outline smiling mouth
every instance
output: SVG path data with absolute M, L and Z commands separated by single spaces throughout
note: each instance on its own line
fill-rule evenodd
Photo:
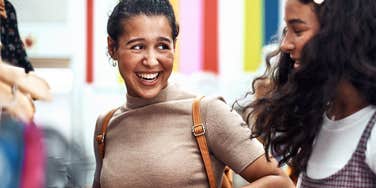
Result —
M 301 64 L 299 60 L 294 60 L 293 67 L 296 68 L 300 67 Z
M 137 77 L 139 77 L 141 79 L 148 81 L 153 81 L 157 79 L 159 77 L 160 73 L 161 72 L 156 72 L 158 73 L 136 73 Z

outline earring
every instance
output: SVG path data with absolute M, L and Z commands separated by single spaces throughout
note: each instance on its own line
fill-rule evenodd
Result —
M 112 66 L 115 67 L 117 66 L 118 61 L 111 58 L 109 59 L 111 60 L 109 60 Z

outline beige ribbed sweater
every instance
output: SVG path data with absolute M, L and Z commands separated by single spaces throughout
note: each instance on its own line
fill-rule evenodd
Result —
M 156 98 L 149 100 L 127 96 L 127 103 L 118 110 L 110 121 L 106 139 L 105 157 L 102 165 L 98 157 L 96 141 L 94 143 L 97 166 L 94 183 L 101 182 L 101 187 L 135 187 L 139 188 L 146 187 L 168 187 L 193 188 L 208 187 L 207 179 L 203 164 L 196 141 L 191 132 L 192 120 L 191 105 L 196 96 L 180 89 L 175 85 L 169 84 Z M 201 114 L 207 128 L 206 136 L 216 178 L 219 183 L 225 165 L 229 166 L 238 174 L 257 158 L 263 154 L 263 146 L 255 139 L 250 139 L 250 129 L 243 127 L 244 123 L 238 114 L 230 111 L 230 109 L 221 99 L 206 97 L 201 104 Z M 95 135 L 98 134 L 103 115 L 98 118 Z

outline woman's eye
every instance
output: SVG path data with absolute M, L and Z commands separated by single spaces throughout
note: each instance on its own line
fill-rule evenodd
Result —
M 296 27 L 292 29 L 293 33 L 297 35 L 297 36 L 301 36 L 307 29 L 303 27 Z
M 159 46 L 158 44 L 158 49 L 162 50 L 166 50 L 170 49 L 170 46 L 166 44 L 160 44 Z
M 304 31 L 305 30 L 298 29 L 296 29 L 293 31 L 295 35 L 300 36 L 301 36 Z
M 288 30 L 287 26 L 286 28 L 285 26 L 282 31 L 282 35 L 285 36 L 287 34 Z
M 133 50 L 139 50 L 143 49 L 143 46 L 141 45 L 135 45 L 130 48 Z

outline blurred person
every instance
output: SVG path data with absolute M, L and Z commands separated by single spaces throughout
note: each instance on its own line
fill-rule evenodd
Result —
M 88 164 L 83 151 L 79 148 L 77 144 L 70 142 L 57 131 L 47 127 L 34 124 L 35 107 L 32 99 L 46 101 L 51 100 L 52 96 L 48 83 L 43 79 L 34 74 L 30 74 L 25 73 L 24 69 L 0 62 L 0 104 L 1 108 L 0 113 L 0 180 L 2 183 L 0 187 L 4 188 L 25 187 L 29 188 L 52 187 L 82 187 L 88 183 L 85 181 Z
M 46 187 L 56 187 L 60 188 L 67 187 L 85 187 L 92 182 L 87 182 L 89 163 L 87 157 L 85 154 L 85 150 L 81 147 L 79 143 L 69 140 L 65 137 L 60 132 L 55 129 L 46 126 L 42 128 L 43 134 L 43 141 L 46 152 L 45 151 L 46 164 L 45 173 L 46 183 L 45 181 Z
M 102 123 L 106 120 L 104 114 L 98 117 L 94 138 L 94 148 L 97 165 L 94 180 L 93 187 L 208 187 L 208 182 L 201 156 L 195 138 L 192 133 L 192 103 L 198 96 L 184 90 L 168 81 L 172 71 L 176 42 L 179 30 L 172 7 L 168 0 L 122 0 L 116 5 L 109 18 L 107 26 L 108 38 L 108 52 L 112 59 L 118 62 L 119 71 L 125 82 L 127 92 L 125 104 L 117 108 L 110 120 L 104 138 L 101 134 Z M 231 112 L 229 107 L 219 98 L 206 97 L 202 101 L 201 107 L 206 129 L 206 137 L 217 185 L 221 183 L 221 178 L 225 165 L 229 166 L 251 183 L 249 187 L 293 187 L 292 183 L 284 173 L 278 168 L 275 160 L 267 161 L 263 153 L 262 145 L 255 139 L 250 139 L 251 133 L 249 129 L 242 126 L 243 122 L 241 117 L 235 112 Z M 104 158 L 100 155 L 97 140 L 99 134 L 105 142 Z
M 13 5 L 7 0 L 0 0 L 0 26 L 1 45 L 2 43 L 1 52 L 1 57 L 3 61 L 15 66 L 24 68 L 25 72 L 29 72 L 34 70 L 33 66 L 32 66 L 27 57 L 26 51 L 25 50 L 24 45 L 19 34 L 17 20 L 16 11 Z
M 60 133 L 54 129 L 42 126 L 37 126 L 33 123 L 26 124 L 2 112 L 0 120 L 0 178 L 2 188 L 15 188 L 13 187 L 28 188 L 55 187 L 59 188 L 68 187 L 83 187 L 87 184 L 86 179 L 87 175 L 86 170 L 89 166 L 83 150 L 79 148 L 77 143 L 70 142 Z
M 374 39 L 376 35 L 376 1 L 372 0 L 355 1 L 351 0 L 287 0 L 285 6 L 285 16 L 286 27 L 283 34 L 280 49 L 269 56 L 266 73 L 255 80 L 253 86 L 260 80 L 269 80 L 269 87 L 264 95 L 253 102 L 245 109 L 251 111 L 246 118 L 253 123 L 253 137 L 261 137 L 264 142 L 264 148 L 267 154 L 271 152 L 276 156 L 281 157 L 280 165 L 286 162 L 292 166 L 295 171 L 301 171 L 297 187 L 376 187 L 376 142 L 374 125 L 376 120 L 376 43 Z M 278 57 L 278 62 L 271 64 L 270 57 Z

